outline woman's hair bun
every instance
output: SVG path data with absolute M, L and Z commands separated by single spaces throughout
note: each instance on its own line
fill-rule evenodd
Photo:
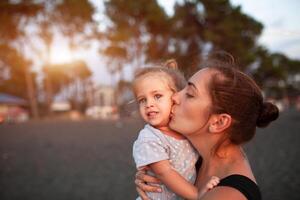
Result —
M 270 122 L 271 122 L 277 119 L 279 115 L 279 110 L 277 106 L 270 102 L 264 102 L 260 111 L 260 113 L 257 119 L 256 123 L 257 127 L 263 128 L 264 127 L 268 126 Z
M 166 61 L 163 65 L 165 67 L 172 69 L 178 69 L 178 67 L 177 63 L 175 59 L 170 59 Z

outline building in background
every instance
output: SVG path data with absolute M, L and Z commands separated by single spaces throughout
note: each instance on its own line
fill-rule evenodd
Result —
M 21 98 L 7 94 L 3 93 L 0 93 L 0 123 L 9 122 L 23 122 L 28 120 L 29 118 L 29 113 L 27 109 L 28 105 L 27 101 Z
M 115 90 L 112 86 L 108 86 L 102 85 L 88 91 L 88 106 L 85 113 L 89 117 L 96 119 L 112 119 L 114 120 L 119 118 L 119 116 L 116 101 L 116 94 Z

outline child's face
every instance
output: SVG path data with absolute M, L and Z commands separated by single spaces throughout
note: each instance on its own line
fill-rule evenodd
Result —
M 174 92 L 169 87 L 167 79 L 161 77 L 152 75 L 152 76 L 141 77 L 137 83 L 135 88 L 135 92 L 137 100 L 139 106 L 139 110 L 142 117 L 146 122 L 153 126 L 157 128 L 167 127 L 169 122 L 171 110 L 173 103 L 171 98 Z

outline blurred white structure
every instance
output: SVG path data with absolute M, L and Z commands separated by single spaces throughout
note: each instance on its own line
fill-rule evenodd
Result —
M 59 101 L 61 102 L 56 102 L 52 103 L 51 108 L 52 111 L 57 112 L 64 112 L 69 111 L 71 110 L 71 106 L 69 102 L 63 101 Z
M 90 91 L 88 97 L 89 95 L 89 106 L 86 110 L 85 114 L 89 117 L 96 119 L 114 119 L 112 120 L 118 119 L 119 116 L 116 104 L 116 93 L 113 87 L 109 86 L 100 86 L 96 88 L 92 92 Z

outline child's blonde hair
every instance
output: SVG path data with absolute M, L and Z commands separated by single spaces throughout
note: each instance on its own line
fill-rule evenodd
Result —
M 144 78 L 144 77 L 153 75 L 157 75 L 161 74 L 166 76 L 159 76 L 162 78 L 167 80 L 169 86 L 173 92 L 176 92 L 182 90 L 186 85 L 186 80 L 183 75 L 178 69 L 177 62 L 173 59 L 169 59 L 171 60 L 168 60 L 164 63 L 163 64 L 151 67 L 139 69 L 135 72 L 133 83 L 133 87 L 134 89 L 136 85 L 140 78 Z

